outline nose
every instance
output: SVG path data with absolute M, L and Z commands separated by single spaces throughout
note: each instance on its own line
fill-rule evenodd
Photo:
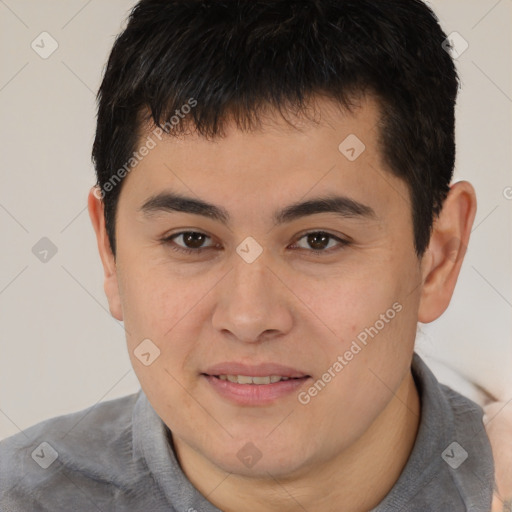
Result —
M 259 258 L 252 263 L 248 263 L 237 256 L 234 262 L 234 268 L 219 284 L 216 288 L 216 302 L 212 320 L 213 327 L 224 335 L 245 343 L 253 343 L 271 339 L 286 333 L 292 328 L 293 318 L 290 292 L 278 277 L 278 273 L 269 267 L 263 253 Z

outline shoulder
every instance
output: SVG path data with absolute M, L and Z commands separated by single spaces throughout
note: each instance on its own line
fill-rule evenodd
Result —
M 449 387 L 443 384 L 439 384 L 440 389 L 449 404 L 453 417 L 454 435 L 453 433 L 454 442 L 460 445 L 463 450 L 462 454 L 465 459 L 465 465 L 470 472 L 479 475 L 483 481 L 488 482 L 493 480 L 494 470 L 494 466 L 491 445 L 484 426 L 483 419 L 483 410 L 478 404 Z
M 434 415 L 436 423 L 440 425 L 445 421 L 447 435 L 442 436 L 443 441 L 441 455 L 443 471 L 454 490 L 458 493 L 465 506 L 476 510 L 489 511 L 494 484 L 494 461 L 490 442 L 483 421 L 483 410 L 477 403 L 446 385 L 433 380 L 431 385 L 436 385 L 440 401 L 444 403 L 444 407 L 439 408 L 437 412 L 443 414 L 444 418 L 440 419 L 439 414 Z
M 439 383 L 439 388 L 450 405 L 451 410 L 453 411 L 455 423 L 457 427 L 466 429 L 467 428 L 480 430 L 480 423 L 483 426 L 482 420 L 483 416 L 483 410 L 479 405 L 469 398 L 456 391 L 447 385 Z
M 486 512 L 490 511 L 494 481 L 494 464 L 491 447 L 482 421 L 483 411 L 479 405 L 447 386 L 439 383 L 432 372 L 415 352 L 411 368 L 421 401 L 421 414 L 416 440 L 408 461 L 399 479 L 389 494 L 375 511 L 382 512 L 389 512 L 397 510 L 421 510 L 427 512 L 446 510 L 456 512 L 470 510 L 477 512 Z
M 465 504 L 476 510 L 486 511 L 490 509 L 494 484 L 494 460 L 490 443 L 483 421 L 483 410 L 479 405 L 445 385 L 440 384 L 440 388 L 450 406 L 453 416 L 453 437 L 443 451 L 442 455 L 454 484 Z
M 96 485 L 106 484 L 115 474 L 122 474 L 122 468 L 130 456 L 132 419 L 133 409 L 140 392 L 134 394 L 96 404 L 83 410 L 49 419 L 36 424 L 0 442 L 0 495 L 6 510 L 31 510 L 37 510 L 37 503 L 46 503 L 49 499 L 41 497 L 46 491 L 57 488 L 70 488 L 76 495 L 85 474 L 88 481 L 94 481 Z M 26 508 L 20 504 L 26 503 Z

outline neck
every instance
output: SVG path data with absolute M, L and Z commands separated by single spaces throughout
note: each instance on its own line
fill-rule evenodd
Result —
M 176 437 L 172 440 L 182 469 L 194 486 L 218 508 L 225 512 L 291 512 L 302 509 L 335 512 L 341 508 L 349 512 L 366 512 L 378 505 L 397 481 L 411 453 L 417 434 L 420 417 L 420 399 L 410 370 L 392 400 L 370 427 L 352 446 L 319 465 L 302 472 L 300 476 L 290 476 L 287 480 L 271 478 L 258 480 L 224 472 L 212 464 Z

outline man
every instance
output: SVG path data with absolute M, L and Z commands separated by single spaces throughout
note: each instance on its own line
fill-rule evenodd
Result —
M 414 350 L 417 322 L 432 322 L 447 309 L 460 271 L 476 209 L 474 188 L 466 181 L 451 184 L 454 161 L 454 110 L 458 76 L 444 45 L 446 37 L 429 7 L 417 0 L 313 0 L 309 1 L 257 0 L 142 0 L 133 10 L 127 27 L 115 42 L 99 93 L 98 123 L 93 152 L 98 181 L 89 194 L 89 211 L 105 273 L 105 290 L 113 317 L 124 322 L 130 358 L 142 388 L 139 393 L 41 423 L 1 444 L 10 474 L 1 475 L 6 510 L 152 510 L 248 512 L 297 511 L 490 511 L 494 481 L 491 449 L 479 406 L 439 383 Z

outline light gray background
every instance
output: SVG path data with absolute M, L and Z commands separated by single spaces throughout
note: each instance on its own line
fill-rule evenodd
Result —
M 86 205 L 87 193 L 95 181 L 90 155 L 95 127 L 95 96 L 109 51 L 134 1 L 122 0 L 0 0 L 1 65 L 0 69 L 1 155 L 0 221 L 1 225 L 0 309 L 0 439 L 44 419 L 87 407 L 101 401 L 135 392 L 139 387 L 126 351 L 123 325 L 111 317 L 103 290 L 103 272 Z M 502 400 L 512 399 L 512 183 L 511 165 L 512 115 L 511 59 L 512 0 L 440 0 L 430 3 L 439 16 L 445 33 L 458 32 L 470 46 L 457 60 L 462 83 L 457 109 L 457 150 L 456 179 L 467 179 L 475 185 L 479 202 L 472 238 L 452 304 L 442 319 L 421 328 L 416 349 L 427 358 L 440 378 L 477 399 L 480 395 L 470 380 Z M 58 49 L 45 60 L 30 47 L 44 30 L 58 42 Z M 44 236 L 57 246 L 57 253 L 44 264 L 32 253 L 32 247 Z

